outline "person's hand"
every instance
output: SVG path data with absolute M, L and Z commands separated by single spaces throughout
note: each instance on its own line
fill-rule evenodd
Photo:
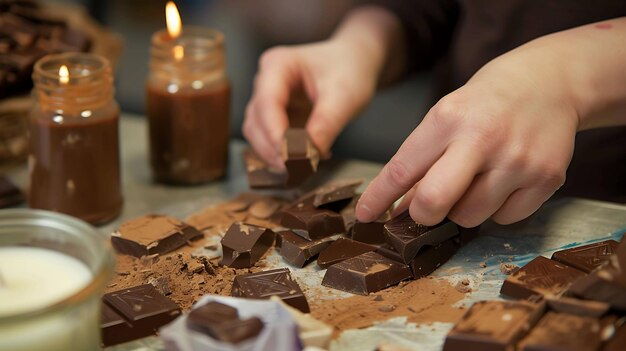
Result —
M 428 225 L 434 225 L 447 217 L 463 227 L 475 227 L 490 217 L 498 223 L 506 224 L 518 221 L 530 215 L 564 183 L 566 170 L 572 157 L 575 135 L 580 122 L 567 81 L 561 71 L 560 59 L 548 57 L 540 47 L 520 48 L 498 58 L 485 66 L 464 86 L 440 100 L 427 114 L 421 124 L 416 128 L 369 186 L 360 199 L 356 212 L 358 219 L 366 222 L 374 220 L 402 195 L 406 194 L 398 209 L 409 207 L 411 216 L 415 221 Z
M 285 130 L 288 126 L 287 106 L 294 91 L 303 90 L 314 105 L 306 126 L 313 143 L 323 155 L 327 155 L 335 139 L 345 126 L 369 100 L 375 91 L 377 72 L 368 69 L 368 59 L 341 42 L 330 40 L 320 43 L 289 47 L 279 47 L 268 50 L 260 59 L 259 70 L 255 80 L 253 95 L 247 107 L 243 130 L 244 135 L 261 157 L 275 166 L 280 166 L 281 162 L 280 153 L 281 141 Z

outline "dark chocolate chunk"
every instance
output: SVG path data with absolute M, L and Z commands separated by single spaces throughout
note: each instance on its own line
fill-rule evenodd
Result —
M 24 197 L 22 192 L 12 183 L 10 179 L 3 175 L 0 175 L 0 208 L 4 208 L 20 204 L 24 201 Z
M 221 341 L 235 344 L 256 336 L 260 333 L 263 328 L 263 323 L 259 318 L 255 317 L 243 320 L 239 319 L 237 310 L 230 306 L 214 301 L 208 303 L 192 310 L 189 314 L 186 323 L 188 328 L 202 333 Z
M 342 215 L 326 209 L 321 209 L 305 203 L 300 203 L 283 211 L 281 219 L 281 225 L 292 230 L 297 234 L 302 236 L 310 240 L 315 240 L 324 238 L 336 234 L 345 232 L 345 228 Z
M 223 256 L 219 264 L 233 268 L 248 268 L 253 266 L 267 251 L 273 244 L 275 235 L 273 231 L 269 229 L 254 225 L 241 223 L 233 223 L 224 236 L 221 241 Z
M 338 180 L 332 181 L 318 188 L 315 192 L 315 196 L 313 200 L 313 206 L 318 207 L 325 205 L 344 200 L 351 200 L 355 195 L 356 188 L 357 188 L 362 184 L 363 180 L 353 179 L 342 179 Z
M 480 230 L 480 225 L 476 227 L 468 228 L 462 227 L 457 225 L 457 226 L 459 230 L 460 240 L 460 244 L 463 246 L 478 237 Z
M 391 219 L 391 211 L 386 211 L 380 218 L 375 221 L 367 223 L 360 222 L 357 220 L 355 220 L 352 226 L 350 233 L 352 239 L 366 243 L 373 244 L 384 244 L 386 241 L 386 236 L 384 231 L 384 227 L 385 223 Z
M 412 278 L 411 270 L 407 265 L 391 260 L 375 252 L 368 252 L 333 265 L 328 268 L 321 285 L 356 294 L 364 295 L 381 290 L 390 286 L 395 285 L 404 280 Z
M 560 297 L 558 298 L 546 298 L 546 301 L 549 308 L 555 312 L 572 314 L 591 317 L 600 317 L 604 315 L 608 312 L 610 307 L 607 303 L 596 301 L 590 301 L 567 297 Z
M 387 242 L 394 247 L 401 256 L 403 262 L 408 263 L 413 259 L 422 246 L 426 245 L 433 246 L 441 243 L 446 240 L 451 238 L 459 233 L 457 226 L 453 223 L 446 219 L 439 224 L 431 227 L 416 223 L 410 216 L 409 211 L 406 210 L 389 221 L 384 225 Z
M 303 183 L 306 179 L 317 171 L 319 160 L 319 153 L 311 141 L 305 129 L 301 128 L 290 128 L 285 132 L 283 146 L 283 158 L 287 172 L 287 178 L 286 185 L 290 187 L 297 186 Z
M 300 287 L 292 277 L 288 268 L 277 269 L 247 274 L 236 276 L 234 280 L 231 295 L 235 297 L 239 297 L 255 299 L 267 299 L 273 296 L 277 296 L 291 306 L 305 313 L 309 313 L 310 311 L 308 303 Z
M 575 281 L 568 289 L 568 294 L 585 299 L 599 301 L 607 303 L 613 308 L 622 311 L 626 311 L 626 287 L 619 283 L 617 276 L 619 273 L 611 266 L 595 271 Z
M 552 259 L 578 269 L 584 272 L 589 273 L 607 262 L 610 256 L 614 254 L 618 244 L 615 240 L 611 240 L 604 241 L 567 249 L 558 251 L 552 255 Z
M 374 251 L 385 257 L 398 262 L 402 262 L 403 260 L 402 256 L 395 250 L 395 248 L 387 243 L 384 243 Z
M 420 278 L 430 274 L 447 261 L 458 251 L 460 245 L 459 244 L 457 238 L 453 238 L 447 240 L 440 244 L 430 247 L 423 247 L 414 258 L 411 262 L 410 265 L 414 278 Z
M 344 224 L 346 232 L 350 233 L 355 222 L 356 222 L 356 218 L 355 209 L 359 199 L 361 195 L 359 194 L 354 196 L 348 205 L 347 205 L 339 212 L 344 220 Z
M 471 350 L 490 351 L 509 351 L 515 349 L 515 345 L 536 322 L 543 311 L 542 305 L 521 301 L 517 302 L 509 301 L 479 301 L 474 304 L 448 334 L 443 347 L 443 351 Z
M 103 298 L 102 330 L 103 344 L 110 345 L 133 340 L 155 334 L 159 328 L 177 318 L 181 313 L 179 306 L 161 294 L 150 284 L 146 284 L 105 294 Z
M 563 264 L 546 258 L 542 256 L 538 256 L 520 269 L 507 277 L 502 286 L 500 293 L 514 298 L 525 299 L 535 294 L 539 294 L 548 297 L 558 297 L 575 281 L 579 278 L 583 277 L 586 273 Z
M 276 248 L 279 253 L 289 264 L 302 268 L 311 261 L 322 251 L 328 247 L 332 242 L 332 240 L 322 239 L 313 241 L 305 239 L 302 237 L 289 230 L 277 233 Z
M 246 149 L 244 152 L 244 160 L 245 160 L 247 176 L 249 187 L 254 189 L 273 188 L 283 188 L 286 182 L 287 176 L 286 172 L 282 170 L 276 169 L 269 165 L 263 160 L 251 149 Z
M 327 268 L 332 265 L 367 252 L 376 251 L 376 246 L 363 243 L 346 238 L 339 238 L 329 246 L 321 252 L 316 263 L 322 268 Z
M 518 344 L 518 350 L 527 351 L 542 351 L 557 350 L 582 351 L 597 350 L 601 344 L 601 325 L 597 318 L 579 316 L 563 313 L 559 313 L 550 311 L 544 315 L 538 323 L 522 341 Z
M 148 255 L 168 253 L 180 247 L 185 245 L 190 241 L 202 238 L 203 234 L 193 227 L 173 217 L 162 215 L 146 215 L 123 223 L 117 231 L 111 235 L 111 242 L 114 248 L 120 253 L 139 257 Z

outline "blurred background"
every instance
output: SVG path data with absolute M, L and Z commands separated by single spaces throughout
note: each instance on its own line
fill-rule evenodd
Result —
M 327 38 L 350 8 L 359 5 L 359 0 L 176 0 L 184 25 L 198 25 L 214 27 L 225 33 L 226 41 L 228 72 L 233 88 L 232 123 L 232 136 L 241 138 L 241 126 L 246 104 L 251 94 L 253 77 L 256 72 L 258 59 L 264 50 L 276 45 L 307 43 Z M 334 146 L 334 156 L 340 158 L 358 158 L 381 162 L 387 161 L 421 119 L 428 109 L 429 95 L 429 73 L 420 73 L 379 92 L 369 106 L 341 135 Z M 62 2 L 85 6 L 91 15 L 102 24 L 123 37 L 124 49 L 118 64 L 116 77 L 117 99 L 123 111 L 144 115 L 144 82 L 148 72 L 149 46 L 152 33 L 165 27 L 164 11 L 166 0 L 45 0 L 46 3 Z

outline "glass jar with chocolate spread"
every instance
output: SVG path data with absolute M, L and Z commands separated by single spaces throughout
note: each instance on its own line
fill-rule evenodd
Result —
M 114 219 L 119 213 L 123 204 L 121 192 L 118 127 L 120 109 L 114 98 L 113 80 L 111 66 L 105 58 L 93 54 L 77 53 L 47 55 L 36 63 L 33 74 L 34 86 L 34 101 L 30 116 L 30 143 L 29 168 L 30 184 L 28 198 L 29 205 L 34 208 L 56 211 L 74 216 L 94 224 L 100 224 Z
M 146 84 L 150 145 L 150 160 L 155 180 L 159 182 L 186 185 L 204 183 L 223 177 L 227 167 L 229 135 L 230 86 L 225 69 L 224 38 L 222 33 L 212 29 L 197 27 L 184 27 L 179 37 L 173 39 L 166 30 L 156 32 L 152 38 L 150 73 Z

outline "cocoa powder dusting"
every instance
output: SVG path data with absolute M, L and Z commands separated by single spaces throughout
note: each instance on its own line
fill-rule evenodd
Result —
M 402 287 L 392 287 L 376 293 L 380 299 L 369 296 L 354 296 L 341 299 L 311 301 L 311 313 L 314 317 L 334 326 L 336 332 L 354 328 L 363 328 L 371 326 L 374 322 L 386 320 L 393 317 L 408 316 L 408 321 L 413 323 L 450 322 L 454 323 L 461 318 L 465 310 L 451 306 L 466 296 L 459 292 L 446 280 L 428 277 L 412 281 Z M 392 310 L 388 306 L 396 306 Z M 430 293 L 436 290 L 436 294 Z

